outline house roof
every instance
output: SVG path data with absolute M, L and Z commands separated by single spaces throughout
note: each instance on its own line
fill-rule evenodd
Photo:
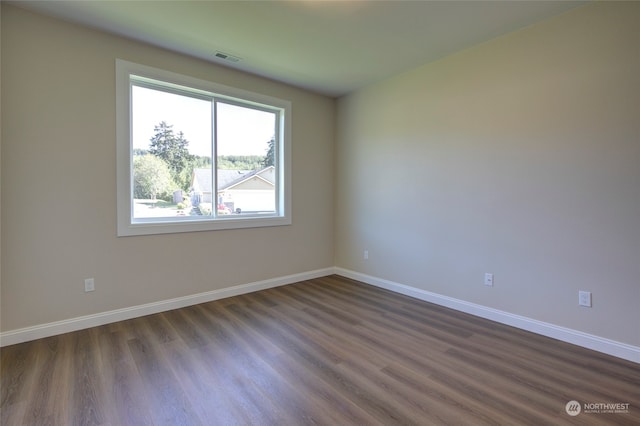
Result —
M 228 189 L 241 183 L 255 176 L 272 184 L 276 183 L 267 176 L 263 176 L 264 172 L 270 169 L 273 169 L 273 165 L 266 168 L 258 170 L 218 170 L 217 174 L 218 180 L 218 191 Z M 206 193 L 210 193 L 212 188 L 211 169 L 205 168 L 195 168 L 193 174 L 192 187 L 196 188 L 201 192 Z
M 263 172 L 274 168 L 273 165 L 265 168 L 258 170 L 251 171 L 223 185 L 219 182 L 219 190 L 229 189 L 242 183 L 248 180 L 253 177 L 256 177 L 265 181 L 271 184 L 276 184 L 271 178 Z M 223 171 L 220 169 L 219 173 Z M 218 180 L 220 181 L 220 176 Z

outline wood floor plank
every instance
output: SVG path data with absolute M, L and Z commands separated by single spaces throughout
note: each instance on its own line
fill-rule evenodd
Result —
M 485 424 L 489 425 L 512 424 L 512 419 L 504 412 L 488 410 L 486 405 L 472 398 L 464 392 L 459 392 L 451 387 L 434 380 L 427 374 L 407 368 L 403 363 L 392 363 L 380 371 L 402 386 L 410 389 L 417 394 L 430 400 L 436 401 L 436 407 L 430 415 L 430 424 Z M 446 413 L 453 412 L 457 419 L 451 423 L 443 418 L 448 414 L 443 414 L 442 409 Z
M 192 408 L 188 397 L 180 386 L 165 358 L 161 348 L 150 344 L 138 338 L 128 340 L 128 345 L 140 373 L 145 394 L 151 403 L 153 420 L 157 424 L 191 424 L 196 425 L 205 424 L 197 416 Z
M 102 400 L 104 396 L 103 379 L 98 375 L 102 370 L 99 357 L 100 351 L 95 328 L 81 331 L 75 333 L 75 346 L 73 350 L 75 361 L 72 368 L 72 379 L 70 399 L 72 406 L 70 414 L 72 419 L 71 424 L 76 425 L 100 425 L 105 423 L 106 419 L 102 404 Z
M 283 321 L 278 321 L 259 307 L 254 307 L 254 312 L 245 312 L 245 316 L 255 318 L 269 318 L 272 323 L 271 336 L 279 341 L 296 360 L 304 365 L 321 379 L 329 383 L 336 389 L 353 401 L 383 423 L 396 422 L 401 419 L 403 425 L 412 423 L 395 408 L 389 406 L 383 399 L 360 387 L 356 375 L 344 375 L 337 366 L 342 360 L 313 341 L 308 340 L 291 325 Z
M 425 302 L 334 275 L 20 344 L 0 349 L 0 421 L 2 425 L 119 425 L 446 425 L 640 425 L 640 365 Z M 582 404 L 618 403 L 630 405 L 625 413 L 582 413 L 575 417 L 566 414 L 565 405 L 574 398 Z
M 37 346 L 38 350 L 35 368 L 36 379 L 30 389 L 26 399 L 27 403 L 23 424 L 70 424 L 69 413 L 72 371 L 71 362 L 76 332 L 39 340 Z
M 33 367 L 36 363 L 36 358 L 38 351 L 33 347 L 39 343 L 35 342 L 28 342 L 21 345 L 16 345 L 14 350 L 10 351 L 0 366 L 0 375 L 3 384 L 0 390 L 0 408 L 5 408 L 24 401 L 25 395 L 32 383 L 35 375 Z
M 288 390 L 282 386 L 268 364 L 265 364 L 261 358 L 254 355 L 245 345 L 241 336 L 242 330 L 230 315 L 228 308 L 236 305 L 225 303 L 216 305 L 212 311 L 206 310 L 200 310 L 198 323 L 204 328 L 208 328 L 211 323 L 209 317 L 215 322 L 215 332 L 210 333 L 212 339 L 210 344 L 201 350 L 201 354 L 210 356 L 210 367 L 221 370 L 223 380 L 229 383 L 225 391 L 233 400 L 235 405 L 253 407 L 252 410 L 243 410 L 253 416 L 249 419 L 253 422 L 258 418 L 271 424 L 278 424 L 283 414 L 284 407 L 274 403 L 273 398 L 282 393 L 287 394 Z
M 110 424 L 126 426 L 139 426 L 153 425 L 150 409 L 145 394 L 145 390 L 123 331 L 118 331 L 102 333 L 99 337 L 99 345 L 102 355 L 102 368 L 100 372 L 104 384 L 106 404 L 105 409 L 109 416 Z
M 304 407 L 304 412 L 296 414 L 296 424 L 321 424 L 330 419 L 332 424 L 338 424 L 346 420 L 351 424 L 375 424 L 374 420 L 368 414 L 346 399 L 337 394 L 333 388 L 315 376 L 292 356 L 277 348 L 269 333 L 257 323 L 251 322 L 251 318 L 243 314 L 237 309 L 227 310 L 232 304 L 226 304 L 224 308 L 217 311 L 227 312 L 228 323 L 243 340 L 246 345 L 245 349 L 251 351 L 257 355 L 279 375 L 281 380 L 286 381 L 294 395 L 287 398 L 286 405 L 291 407 L 291 412 L 300 411 L 299 405 Z M 262 306 L 271 307 L 276 305 L 262 302 Z M 245 309 L 253 309 L 250 302 Z M 247 297 L 246 300 L 253 300 L 253 297 Z

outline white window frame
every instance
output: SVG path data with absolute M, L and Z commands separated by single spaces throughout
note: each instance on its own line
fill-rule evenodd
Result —
M 288 225 L 292 224 L 291 213 L 291 102 L 265 95 L 255 93 L 151 67 L 117 59 L 116 64 L 116 131 L 117 189 L 117 236 L 127 236 L 190 232 Z M 172 217 L 139 219 L 133 217 L 133 181 L 132 112 L 131 90 L 132 82 L 132 75 L 134 80 L 145 80 L 160 82 L 166 87 L 191 94 L 211 96 L 228 101 L 258 108 L 277 109 L 279 118 L 276 131 L 276 212 L 271 215 L 248 216 L 242 215 L 181 217 L 177 219 Z M 217 187 L 214 181 L 213 188 Z

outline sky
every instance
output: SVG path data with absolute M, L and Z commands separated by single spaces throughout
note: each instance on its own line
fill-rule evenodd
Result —
M 175 133 L 182 131 L 189 142 L 189 150 L 191 154 L 211 157 L 211 115 L 212 103 L 208 101 L 141 87 L 132 86 L 133 148 L 147 149 L 154 134 L 154 127 L 162 121 L 172 125 Z M 275 125 L 275 114 L 268 112 L 218 102 L 218 155 L 266 155 L 269 141 L 274 135 Z

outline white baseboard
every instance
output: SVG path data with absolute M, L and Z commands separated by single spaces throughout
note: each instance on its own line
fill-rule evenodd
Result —
M 322 269 L 259 281 L 187 296 L 59 321 L 0 333 L 0 347 L 125 320 L 225 298 L 334 274 L 340 275 L 395 292 L 463 312 L 590 349 L 634 362 L 640 363 L 640 347 L 619 342 L 567 328 L 498 310 L 383 279 L 338 267 L 330 267 Z
M 640 347 L 635 346 L 592 335 L 582 332 L 491 308 L 442 295 L 391 281 L 379 278 L 342 268 L 336 267 L 334 272 L 339 275 L 422 300 L 487 319 L 545 336 L 624 359 L 640 364 Z
M 334 267 L 322 269 L 259 281 L 182 297 L 130 307 L 44 324 L 19 329 L 0 333 L 0 347 L 79 330 L 166 311 L 248 293 L 320 277 L 334 274 Z

